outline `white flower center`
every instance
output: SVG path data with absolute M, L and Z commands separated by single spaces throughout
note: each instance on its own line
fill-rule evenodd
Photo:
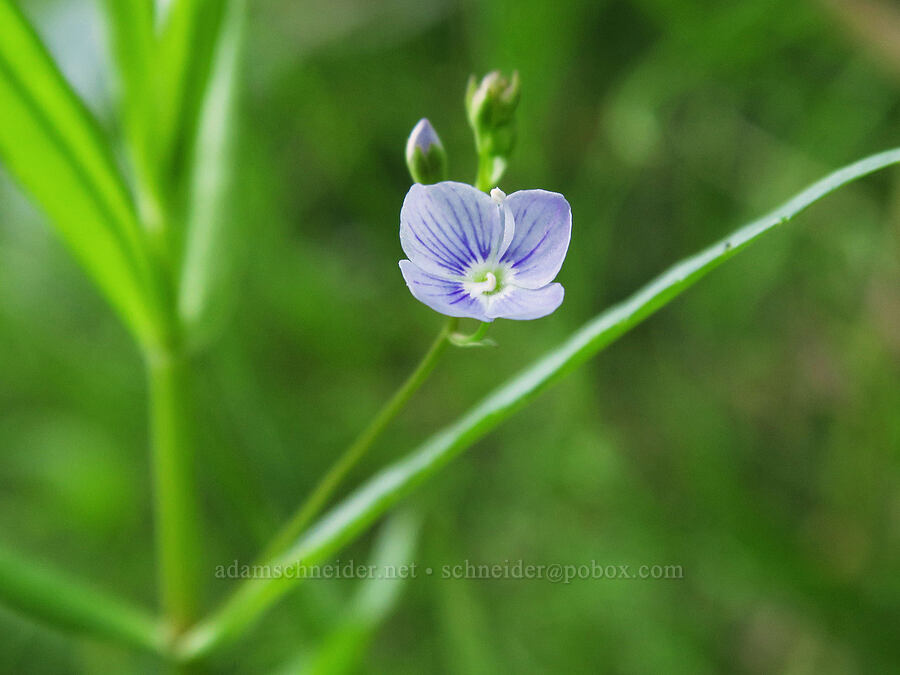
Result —
M 482 263 L 469 270 L 462 281 L 463 288 L 471 297 L 480 298 L 485 301 L 492 300 L 505 295 L 513 286 L 515 276 L 512 270 L 505 265 Z
M 490 195 L 494 202 L 498 204 L 502 203 L 505 198 L 506 198 L 506 194 L 501 190 L 496 187 L 491 190 Z

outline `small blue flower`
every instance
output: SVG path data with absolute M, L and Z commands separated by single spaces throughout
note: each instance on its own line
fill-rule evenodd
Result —
M 560 283 L 551 283 L 560 270 L 569 245 L 572 219 L 570 206 L 561 194 L 540 190 L 519 191 L 507 196 L 496 188 L 488 195 L 469 185 L 447 181 L 431 185 L 413 185 L 406 196 L 401 212 L 400 237 L 403 250 L 409 259 L 400 261 L 401 272 L 413 296 L 436 311 L 452 317 L 470 317 L 487 323 L 499 318 L 526 320 L 543 317 L 555 311 L 563 300 L 564 290 Z

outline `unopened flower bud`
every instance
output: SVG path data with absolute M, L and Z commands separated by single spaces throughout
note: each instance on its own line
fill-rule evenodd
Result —
M 406 160 L 413 182 L 424 184 L 431 184 L 446 180 L 447 166 L 446 153 L 436 132 L 428 119 L 423 118 L 416 124 L 409 137 L 406 147 Z
M 498 71 L 492 71 L 482 78 L 479 83 L 473 75 L 469 81 L 466 96 L 466 106 L 470 124 L 475 134 L 476 143 L 479 154 L 506 158 L 511 152 L 515 142 L 514 114 L 520 98 L 520 80 L 517 71 L 510 78 L 506 78 Z

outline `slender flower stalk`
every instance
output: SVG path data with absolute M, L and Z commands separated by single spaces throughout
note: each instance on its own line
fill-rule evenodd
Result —
M 320 480 L 304 502 L 260 556 L 263 561 L 271 560 L 292 546 L 310 523 L 320 512 L 348 474 L 360 461 L 389 424 L 398 414 L 431 373 L 449 344 L 458 324 L 458 319 L 450 317 L 414 371 L 388 401 L 371 422 L 338 459 Z
M 568 247 L 571 228 L 571 210 L 562 195 L 541 190 L 520 191 L 508 197 L 496 188 L 489 195 L 462 183 L 443 182 L 427 186 L 416 184 L 410 189 L 401 211 L 400 243 L 409 258 L 398 263 L 413 296 L 433 309 L 451 317 L 417 368 L 369 425 L 323 477 L 309 496 L 261 557 L 266 562 L 290 547 L 324 506 L 348 474 L 430 374 L 447 345 L 470 346 L 492 344 L 484 339 L 490 323 L 496 318 L 535 319 L 553 312 L 563 300 L 563 286 L 552 282 L 561 266 Z M 470 336 L 455 333 L 458 317 L 476 318 L 483 324 Z M 516 222 L 520 226 L 516 237 Z
M 484 321 L 472 334 L 467 335 L 462 333 L 456 332 L 450 335 L 449 339 L 451 343 L 458 347 L 495 346 L 494 342 L 486 336 L 492 324 Z
M 485 192 L 489 192 L 497 183 L 496 178 L 500 177 L 505 171 L 505 159 L 484 155 L 479 155 L 477 170 L 474 186 L 479 190 Z

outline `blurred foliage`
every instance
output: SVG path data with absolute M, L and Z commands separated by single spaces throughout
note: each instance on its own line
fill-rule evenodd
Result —
M 707 244 L 840 164 L 896 144 L 900 108 L 896 55 L 877 46 L 891 23 L 847 20 L 880 3 L 675 0 L 449 2 L 442 0 L 265 1 L 250 3 L 228 219 L 240 244 L 228 317 L 198 364 L 200 451 L 211 601 L 227 590 L 212 568 L 253 555 L 404 376 L 442 321 L 408 295 L 399 273 L 398 211 L 409 182 L 402 157 L 406 135 L 422 115 L 432 120 L 448 151 L 451 179 L 471 181 L 476 164 L 461 99 L 469 73 L 518 69 L 523 82 L 518 144 L 502 186 L 506 191 L 537 186 L 566 193 L 574 212 L 573 244 L 561 275 L 567 301 L 553 317 L 533 323 L 500 322 L 493 332 L 501 348 L 452 353 L 355 478 L 398 456 L 522 365 L 670 263 Z M 900 669 L 900 496 L 900 181 L 890 172 L 836 195 L 735 260 L 490 437 L 412 501 L 424 517 L 417 560 L 421 566 L 523 559 L 529 563 L 681 564 L 681 581 L 410 581 L 396 612 L 372 639 L 364 672 L 861 673 Z M 9 181 L 0 184 L 0 512 L 3 540 L 135 600 L 154 602 L 143 373 L 129 338 L 43 221 Z M 214 663 L 227 673 L 280 669 L 340 627 L 353 582 L 309 583 Z M 98 5 L 86 0 L 34 0 L 25 6 L 72 82 L 116 139 L 126 132 L 113 123 L 113 88 Z M 147 672 L 153 661 L 106 645 L 74 641 L 0 610 L 0 672 Z M 368 537 L 341 556 L 369 559 Z

